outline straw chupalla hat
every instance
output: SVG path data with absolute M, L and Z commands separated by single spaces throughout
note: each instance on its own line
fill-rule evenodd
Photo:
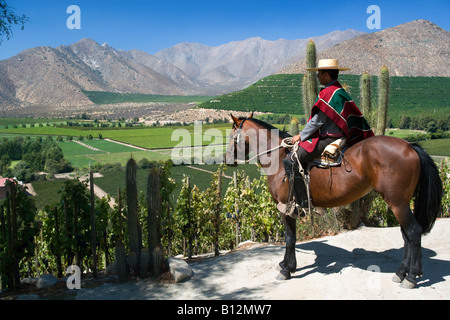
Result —
M 326 70 L 333 69 L 343 71 L 350 70 L 350 68 L 340 67 L 338 65 L 338 60 L 336 59 L 320 59 L 318 65 L 316 68 L 308 68 L 307 71 L 311 71 Z

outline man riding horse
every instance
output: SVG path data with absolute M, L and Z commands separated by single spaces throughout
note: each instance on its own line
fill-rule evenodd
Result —
M 311 111 L 311 116 L 303 130 L 291 140 L 292 145 L 299 142 L 299 146 L 297 150 L 297 157 L 303 168 L 305 168 L 307 163 L 319 157 L 327 146 L 340 138 L 346 138 L 346 146 L 350 146 L 362 140 L 374 135 L 369 125 L 358 108 L 349 95 L 342 87 L 338 80 L 339 71 L 350 70 L 349 68 L 339 67 L 337 59 L 321 59 L 318 66 L 319 67 L 307 69 L 307 71 L 318 71 L 317 76 L 321 85 L 325 86 L 320 92 L 316 101 Z M 308 202 L 305 185 L 291 153 L 283 160 L 286 173 L 290 181 L 294 178 L 293 189 L 297 204 L 301 207 L 308 208 Z
M 267 174 L 268 188 L 280 212 L 285 228 L 286 248 L 284 258 L 279 264 L 281 270 L 278 279 L 290 279 L 292 273 L 297 271 L 296 228 L 296 217 L 292 213 L 290 204 L 292 196 L 290 185 L 286 180 L 284 175 L 301 175 L 298 168 L 293 168 L 287 163 L 285 170 L 280 160 L 291 159 L 303 165 L 315 156 L 320 154 L 327 143 L 341 136 L 346 139 L 345 164 L 328 169 L 312 167 L 306 177 L 310 177 L 309 189 L 314 206 L 325 208 L 342 206 L 353 202 L 373 191 L 381 195 L 393 213 L 400 226 L 404 244 L 402 261 L 392 280 L 405 288 L 414 288 L 417 283 L 417 278 L 423 275 L 421 241 L 422 234 L 430 232 L 442 208 L 443 186 L 439 171 L 434 161 L 419 145 L 409 143 L 401 139 L 384 135 L 375 136 L 359 110 L 337 80 L 338 71 L 345 69 L 339 67 L 337 60 L 320 60 L 318 68 L 309 69 L 319 71 L 319 81 L 326 86 L 320 93 L 316 102 L 312 108 L 311 117 L 304 130 L 293 140 L 301 143 L 294 145 L 290 154 L 286 155 L 286 151 L 291 148 L 290 143 L 284 143 L 285 136 L 270 125 L 251 117 L 236 118 L 232 116 L 233 126 L 226 154 L 226 164 L 237 165 L 238 160 L 245 161 L 251 151 L 256 154 L 255 158 L 259 159 L 261 155 L 271 153 L 271 159 L 277 159 L 276 171 L 265 162 L 263 168 L 271 167 Z M 272 142 L 280 144 L 278 148 L 271 148 Z M 411 199 L 415 199 L 413 212 L 411 208 Z M 295 186 L 296 202 L 299 187 Z M 262 144 L 257 141 L 268 142 Z

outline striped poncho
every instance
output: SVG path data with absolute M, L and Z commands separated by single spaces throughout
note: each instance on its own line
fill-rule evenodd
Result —
M 347 92 L 342 87 L 337 80 L 334 84 L 321 90 L 315 103 L 311 111 L 311 117 L 320 110 L 326 114 L 343 132 L 347 140 L 347 144 L 350 146 L 364 139 L 365 139 L 375 135 L 366 120 Z M 316 131 L 312 138 L 306 141 L 300 143 L 300 146 L 308 152 L 312 152 L 316 146 L 320 136 L 320 132 Z

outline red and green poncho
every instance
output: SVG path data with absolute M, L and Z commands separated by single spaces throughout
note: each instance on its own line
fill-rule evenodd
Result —
M 374 134 L 370 126 L 358 108 L 349 95 L 342 87 L 337 80 L 334 84 L 321 90 L 315 103 L 311 111 L 311 117 L 320 110 L 326 114 L 343 132 L 347 139 L 347 144 L 350 146 L 364 139 L 374 136 Z M 308 152 L 312 152 L 316 146 L 320 136 L 319 130 L 315 132 L 312 138 L 303 142 L 300 142 L 300 146 Z

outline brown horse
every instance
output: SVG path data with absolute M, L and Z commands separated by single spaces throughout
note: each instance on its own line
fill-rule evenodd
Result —
M 413 288 L 416 284 L 416 278 L 422 274 L 421 253 L 421 235 L 430 231 L 441 208 L 443 189 L 439 173 L 434 162 L 422 148 L 398 138 L 383 136 L 375 136 L 354 144 L 345 151 L 346 165 L 325 169 L 312 166 L 310 172 L 310 192 L 313 206 L 326 208 L 345 205 L 357 200 L 373 190 L 381 194 L 399 222 L 404 242 L 403 260 L 392 281 L 401 282 L 402 287 Z M 282 139 L 290 135 L 262 121 L 251 117 L 239 119 L 232 116 L 234 122 L 226 155 L 226 163 L 231 166 L 236 165 L 238 160 L 248 159 L 248 154 L 252 151 L 268 177 L 268 183 L 271 194 L 276 203 L 288 203 L 288 183 L 282 162 L 289 150 L 281 146 Z M 282 279 L 289 279 L 291 273 L 296 270 L 295 244 L 296 228 L 295 219 L 281 212 L 286 234 L 286 249 L 283 261 L 280 262 L 280 275 Z M 410 201 L 414 196 L 414 215 L 410 209 Z

